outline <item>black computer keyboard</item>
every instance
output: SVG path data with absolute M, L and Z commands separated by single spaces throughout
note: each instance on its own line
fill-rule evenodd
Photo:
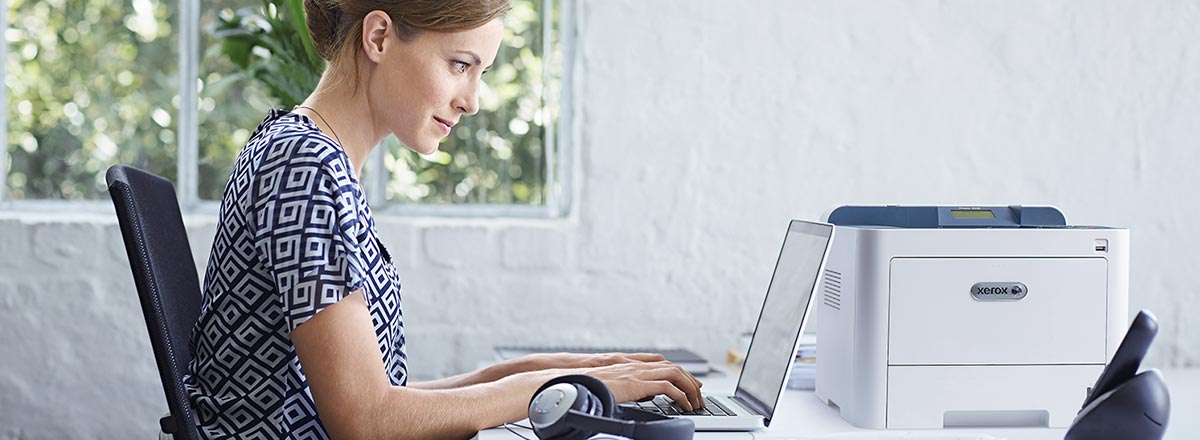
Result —
M 685 411 L 677 404 L 668 397 L 660 395 L 649 401 L 643 402 L 632 402 L 625 405 L 646 411 L 666 415 L 707 416 L 735 416 L 736 414 L 710 396 L 704 396 L 705 400 L 705 407 L 694 411 Z

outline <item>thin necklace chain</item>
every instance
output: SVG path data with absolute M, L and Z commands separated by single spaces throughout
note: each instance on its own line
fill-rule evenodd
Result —
M 335 138 L 339 146 L 342 146 L 340 139 L 333 128 L 317 110 L 311 107 L 304 105 L 296 105 L 293 109 L 303 108 L 311 111 L 328 127 Z

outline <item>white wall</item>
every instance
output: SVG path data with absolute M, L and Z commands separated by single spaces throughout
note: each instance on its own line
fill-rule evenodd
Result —
M 652 1 L 589 0 L 580 3 L 580 53 L 578 203 L 571 218 L 543 221 L 378 218 L 381 232 L 401 267 L 412 375 L 427 378 L 473 369 L 497 342 L 684 345 L 718 360 L 754 322 L 786 222 L 791 218 L 815 218 L 834 205 L 852 203 L 1049 204 L 1061 207 L 1072 222 L 1132 227 L 1131 309 L 1152 308 L 1162 324 L 1152 365 L 1200 365 L 1200 264 L 1190 251 L 1200 247 L 1192 226 L 1200 214 L 1194 195 L 1200 183 L 1192 169 L 1200 158 L 1200 2 L 1188 1 Z M 0 222 L 0 438 L 128 438 L 151 435 L 165 405 L 119 234 L 110 212 L 76 215 L 6 212 Z M 214 228 L 212 217 L 188 218 L 197 264 L 204 265 Z

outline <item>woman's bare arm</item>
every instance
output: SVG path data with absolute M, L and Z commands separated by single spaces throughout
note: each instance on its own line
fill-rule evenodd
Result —
M 591 374 L 607 382 L 620 402 L 665 393 L 689 409 L 700 404 L 698 383 L 680 368 L 665 362 L 632 362 L 585 369 L 552 369 L 511 374 L 498 380 L 447 389 L 426 389 L 391 386 L 387 378 L 367 306 L 360 290 L 321 311 L 291 332 L 293 341 L 319 413 L 328 433 L 336 439 L 403 438 L 468 438 L 480 430 L 525 418 L 528 401 L 535 390 L 546 381 L 559 375 L 573 373 Z
M 651 353 L 607 353 L 591 354 L 569 353 L 538 353 L 504 361 L 471 372 L 435 380 L 409 383 L 409 387 L 421 389 L 450 389 L 496 381 L 514 374 L 552 369 L 583 368 L 593 368 L 625 363 L 660 362 L 665 360 L 661 354 Z M 702 386 L 697 379 L 696 386 Z
M 513 369 L 511 364 L 500 363 L 483 368 L 470 372 L 444 378 L 426 381 L 414 382 L 410 381 L 408 387 L 416 389 L 433 390 L 458 388 L 485 383 L 492 382 L 524 370 Z

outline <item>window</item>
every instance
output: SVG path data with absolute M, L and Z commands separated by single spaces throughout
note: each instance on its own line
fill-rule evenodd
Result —
M 177 44 L 174 29 L 175 7 L 146 0 L 9 0 L 5 33 L 8 49 L 5 68 L 7 140 L 6 187 L 5 200 L 52 199 L 94 199 L 103 196 L 103 171 L 112 163 L 129 163 L 169 178 L 175 179 L 177 112 L 178 101 Z
M 286 2 L 278 0 L 44 0 L 9 0 L 0 21 L 7 39 L 3 77 L 8 90 L 3 109 L 5 154 L 0 155 L 0 200 L 12 205 L 32 200 L 105 200 L 103 171 L 115 163 L 132 164 L 173 180 L 184 206 L 216 206 L 236 155 L 269 108 L 293 104 L 254 76 L 253 69 L 233 61 L 226 31 L 232 25 L 258 30 L 287 15 Z M 407 150 L 393 137 L 387 138 L 364 169 L 363 182 L 376 211 L 444 215 L 554 216 L 562 212 L 566 202 L 557 120 L 561 120 L 559 100 L 565 76 L 563 49 L 570 14 L 558 0 L 513 0 L 496 65 L 484 78 L 480 93 L 480 113 L 463 119 L 438 152 L 424 157 Z M 246 47 L 241 59 L 270 56 L 263 48 Z

